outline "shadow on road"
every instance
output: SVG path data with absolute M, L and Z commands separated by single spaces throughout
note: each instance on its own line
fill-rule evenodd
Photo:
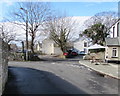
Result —
M 18 96 L 24 96 L 21 94 L 86 94 L 85 92 L 79 89 L 73 85 L 68 82 L 57 76 L 52 73 L 44 71 L 28 68 L 18 67 L 17 67 L 9 67 L 9 71 L 8 82 L 7 82 L 3 96 L 5 96 L 9 94 L 16 94 Z
M 83 58 L 84 55 L 79 55 L 77 56 L 66 58 L 63 59 L 63 58 L 51 56 L 48 56 L 44 57 L 46 56 L 41 57 L 43 56 L 40 57 L 41 61 L 42 61 L 46 62 L 44 61 L 48 62 L 46 61 L 51 62 L 64 61 L 78 61 Z

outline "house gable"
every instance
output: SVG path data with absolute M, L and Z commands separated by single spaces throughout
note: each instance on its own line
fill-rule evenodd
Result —
M 109 30 L 110 32 L 110 38 L 120 37 L 120 19 L 114 24 L 113 24 Z
M 110 32 L 110 37 L 109 37 L 105 39 L 106 41 L 106 45 L 108 48 L 106 50 L 105 56 L 106 54 L 105 59 L 108 61 L 120 61 L 120 19 L 110 28 L 111 34 Z

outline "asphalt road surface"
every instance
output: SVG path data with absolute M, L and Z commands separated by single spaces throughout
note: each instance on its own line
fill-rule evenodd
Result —
M 118 94 L 118 81 L 119 80 L 108 77 L 105 77 L 102 75 L 95 72 L 84 66 L 79 64 L 78 59 L 60 60 L 56 60 L 50 59 L 45 61 L 31 62 L 9 62 L 9 77 L 5 90 L 4 95 L 9 94 L 52 94 Z

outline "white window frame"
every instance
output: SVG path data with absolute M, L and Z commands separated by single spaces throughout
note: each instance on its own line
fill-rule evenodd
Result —
M 120 34 L 119 30 L 120 32 L 119 27 L 120 23 L 118 21 L 117 26 L 117 37 L 119 37 L 120 36 L 119 32 Z
M 113 39 L 115 36 L 115 25 L 113 28 Z
M 112 57 L 118 57 L 117 52 L 118 51 L 117 48 L 112 48 Z

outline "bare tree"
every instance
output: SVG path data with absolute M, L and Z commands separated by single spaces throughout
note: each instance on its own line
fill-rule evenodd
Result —
M 93 43 L 97 43 L 103 45 L 104 45 L 105 40 L 105 36 L 106 38 L 109 34 L 109 29 L 118 19 L 118 14 L 115 12 L 110 11 L 108 12 L 101 12 L 96 14 L 89 19 L 85 21 L 84 26 L 87 28 L 83 31 L 84 32 L 79 35 L 84 36 L 82 35 L 92 38 L 93 42 Z
M 49 5 L 48 3 L 40 2 L 26 2 L 22 3 L 19 3 L 18 9 L 12 12 L 13 14 L 12 16 L 15 22 L 13 22 L 19 25 L 23 25 L 22 26 L 26 31 L 26 49 L 28 49 L 28 35 L 32 36 L 31 37 L 31 44 L 30 42 L 31 46 L 30 44 L 31 48 L 31 50 L 34 54 L 34 41 L 36 37 L 36 33 L 38 32 L 39 27 L 43 25 L 43 23 L 47 21 L 49 18 L 51 14 L 51 10 Z
M 89 19 L 85 21 L 84 26 L 89 27 L 93 26 L 92 25 L 100 23 L 106 26 L 107 29 L 109 29 L 112 25 L 113 24 L 118 20 L 118 14 L 117 13 L 112 11 L 107 11 L 109 12 L 101 12 L 96 14 Z
M 62 52 L 66 51 L 66 50 L 68 46 L 68 44 L 72 36 L 72 34 L 71 34 L 74 29 L 75 31 L 74 23 L 75 25 L 75 21 L 72 20 L 72 17 L 66 17 L 62 16 L 62 17 L 53 18 L 47 25 L 47 31 L 49 32 L 49 36 L 55 43 L 56 44 L 61 48 Z
M 15 41 L 16 37 L 16 33 L 13 32 L 15 31 L 14 28 L 10 28 L 4 24 L 0 24 L 0 36 L 3 40 L 5 42 L 8 44 L 12 41 Z

